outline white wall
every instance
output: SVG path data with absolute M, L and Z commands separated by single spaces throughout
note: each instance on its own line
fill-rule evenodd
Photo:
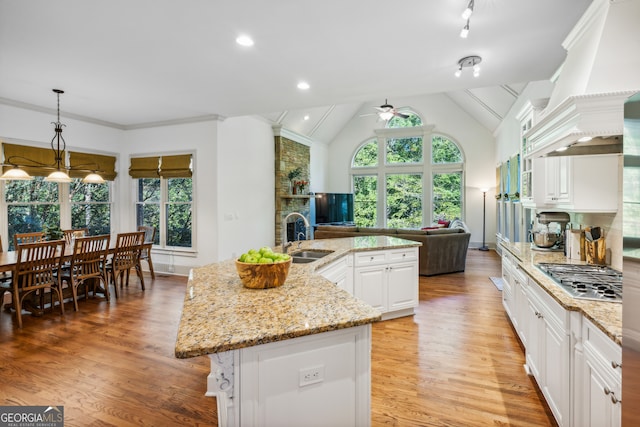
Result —
M 328 188 L 329 182 L 328 184 L 330 172 L 328 159 L 329 153 L 329 145 L 319 142 L 315 142 L 310 145 L 310 180 L 309 191 L 314 192 L 329 192 Z
M 441 94 L 429 95 L 394 99 L 394 104 L 407 106 L 421 116 L 424 125 L 434 125 L 434 133 L 443 134 L 459 143 L 466 159 L 465 174 L 465 206 L 464 219 L 472 233 L 470 246 L 475 247 L 480 246 L 482 241 L 482 214 L 483 199 L 480 188 L 490 188 L 486 198 L 489 202 L 494 198 L 496 156 L 494 138 L 488 130 L 458 106 L 448 96 Z M 350 175 L 350 163 L 357 148 L 364 142 L 374 137 L 374 129 L 384 127 L 375 116 L 360 117 L 357 113 L 353 119 L 330 144 L 327 169 L 329 174 L 328 187 L 323 191 L 338 192 L 351 192 Z M 487 203 L 486 229 L 487 243 L 495 244 L 495 207 L 493 203 Z M 369 113 L 370 108 L 362 112 Z
M 195 239 L 196 254 L 177 251 L 154 254 L 154 265 L 166 265 L 170 271 L 186 275 L 189 268 L 231 258 L 251 248 L 274 244 L 274 139 L 271 127 L 262 121 L 249 117 L 239 117 L 220 121 L 214 121 L 132 130 L 125 133 L 125 148 L 121 156 L 127 159 L 132 155 L 145 155 L 193 152 L 195 156 L 194 169 L 195 200 L 196 210 L 194 217 L 196 234 Z M 130 185 L 119 197 L 130 228 L 135 226 L 133 205 L 134 187 Z
M 217 193 L 216 197 L 218 202 L 217 229 L 219 238 L 218 247 L 218 259 L 227 259 L 238 256 L 249 249 L 275 245 L 275 227 L 274 223 L 275 201 L 275 142 L 272 127 L 262 121 L 249 117 L 239 117 L 225 120 L 219 124 L 218 141 Z M 199 233 L 199 238 L 205 237 Z
M 175 251 L 154 251 L 154 266 L 157 270 L 186 274 L 190 267 L 202 265 L 218 259 L 217 242 L 218 238 L 216 224 L 217 219 L 216 198 L 217 178 L 216 174 L 218 157 L 217 152 L 217 135 L 218 121 L 204 122 L 130 130 L 125 132 L 121 153 L 120 174 L 125 179 L 121 180 L 120 191 L 116 193 L 119 208 L 122 218 L 122 230 L 135 230 L 135 192 L 134 181 L 129 179 L 128 170 L 131 156 L 139 156 L 190 153 L 194 153 L 194 197 L 196 209 L 193 216 L 196 233 L 194 245 L 198 252 L 194 253 Z

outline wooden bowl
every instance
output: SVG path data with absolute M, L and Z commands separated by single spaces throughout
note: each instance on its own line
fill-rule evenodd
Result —
M 253 289 L 263 289 L 279 287 L 283 285 L 288 275 L 289 270 L 292 263 L 291 257 L 289 260 L 268 264 L 247 263 L 236 260 L 236 269 L 242 282 L 245 287 Z

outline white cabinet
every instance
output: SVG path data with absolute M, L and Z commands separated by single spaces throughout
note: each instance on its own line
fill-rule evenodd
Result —
M 582 374 L 583 385 L 577 384 L 576 389 L 579 399 L 577 410 L 582 418 L 579 423 L 584 426 L 601 427 L 615 427 L 620 426 L 621 420 L 621 347 L 612 341 L 588 320 L 584 318 L 582 327 L 584 359 Z
M 571 192 L 572 179 L 571 178 L 572 158 L 567 156 L 561 157 L 549 157 L 545 159 L 545 203 L 551 204 L 571 203 Z
M 617 212 L 620 183 L 620 154 L 610 155 L 589 155 L 548 157 L 544 159 L 543 168 L 534 170 L 536 175 L 540 173 L 544 175 L 544 193 L 542 198 L 534 189 L 534 201 L 537 208 L 555 208 L 578 212 Z
M 528 284 L 528 280 L 527 276 L 518 265 L 516 260 L 505 250 L 502 259 L 502 267 L 503 289 L 502 295 L 503 305 L 525 349 L 527 345 L 527 329 L 528 299 L 527 294 Z
M 415 308 L 418 304 L 418 248 L 402 248 L 383 251 L 376 251 L 358 252 L 354 254 L 354 296 L 364 301 L 381 312 L 383 320 L 413 314 Z
M 370 382 L 371 338 L 371 324 L 359 326 L 299 337 L 210 355 L 211 372 L 208 378 L 206 396 L 216 396 L 218 411 L 218 426 L 229 427 L 254 426 L 371 426 L 371 386 Z
M 566 310 L 520 268 L 514 256 L 507 251 L 503 251 L 502 264 L 504 284 L 503 295 L 503 305 L 525 349 L 526 369 L 535 379 L 559 426 L 586 427 L 619 427 L 621 422 L 621 346 L 617 344 L 579 312 Z
M 529 278 L 528 296 L 527 335 L 526 360 L 529 371 L 535 378 L 556 420 L 560 426 L 570 426 L 571 397 L 570 382 L 571 351 L 569 329 L 570 318 L 567 311 L 554 300 L 534 282 Z
M 319 269 L 318 273 L 342 289 L 348 292 L 352 295 L 354 294 L 353 283 L 353 258 L 351 254 L 346 254 L 346 255 Z

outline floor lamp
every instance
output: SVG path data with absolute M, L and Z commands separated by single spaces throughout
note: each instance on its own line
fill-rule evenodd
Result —
M 484 189 L 479 190 L 483 193 L 483 219 L 482 240 L 482 246 L 478 249 L 481 251 L 487 251 L 490 249 L 486 246 L 485 241 L 485 237 L 486 215 L 486 194 L 488 190 L 483 188 Z

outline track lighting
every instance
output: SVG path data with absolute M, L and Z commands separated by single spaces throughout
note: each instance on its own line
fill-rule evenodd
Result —
M 460 37 L 463 38 L 467 38 L 469 33 L 469 20 L 467 20 L 467 22 L 465 26 L 463 28 L 460 33 Z
M 460 77 L 462 73 L 463 68 L 472 67 L 474 77 L 479 77 L 480 73 L 480 68 L 479 64 L 482 62 L 482 58 L 478 56 L 472 55 L 473 56 L 462 57 L 458 62 L 458 68 L 454 74 L 456 77 Z
M 465 20 L 468 20 L 472 14 L 474 9 L 474 0 L 470 0 L 467 7 L 462 14 L 462 18 Z

